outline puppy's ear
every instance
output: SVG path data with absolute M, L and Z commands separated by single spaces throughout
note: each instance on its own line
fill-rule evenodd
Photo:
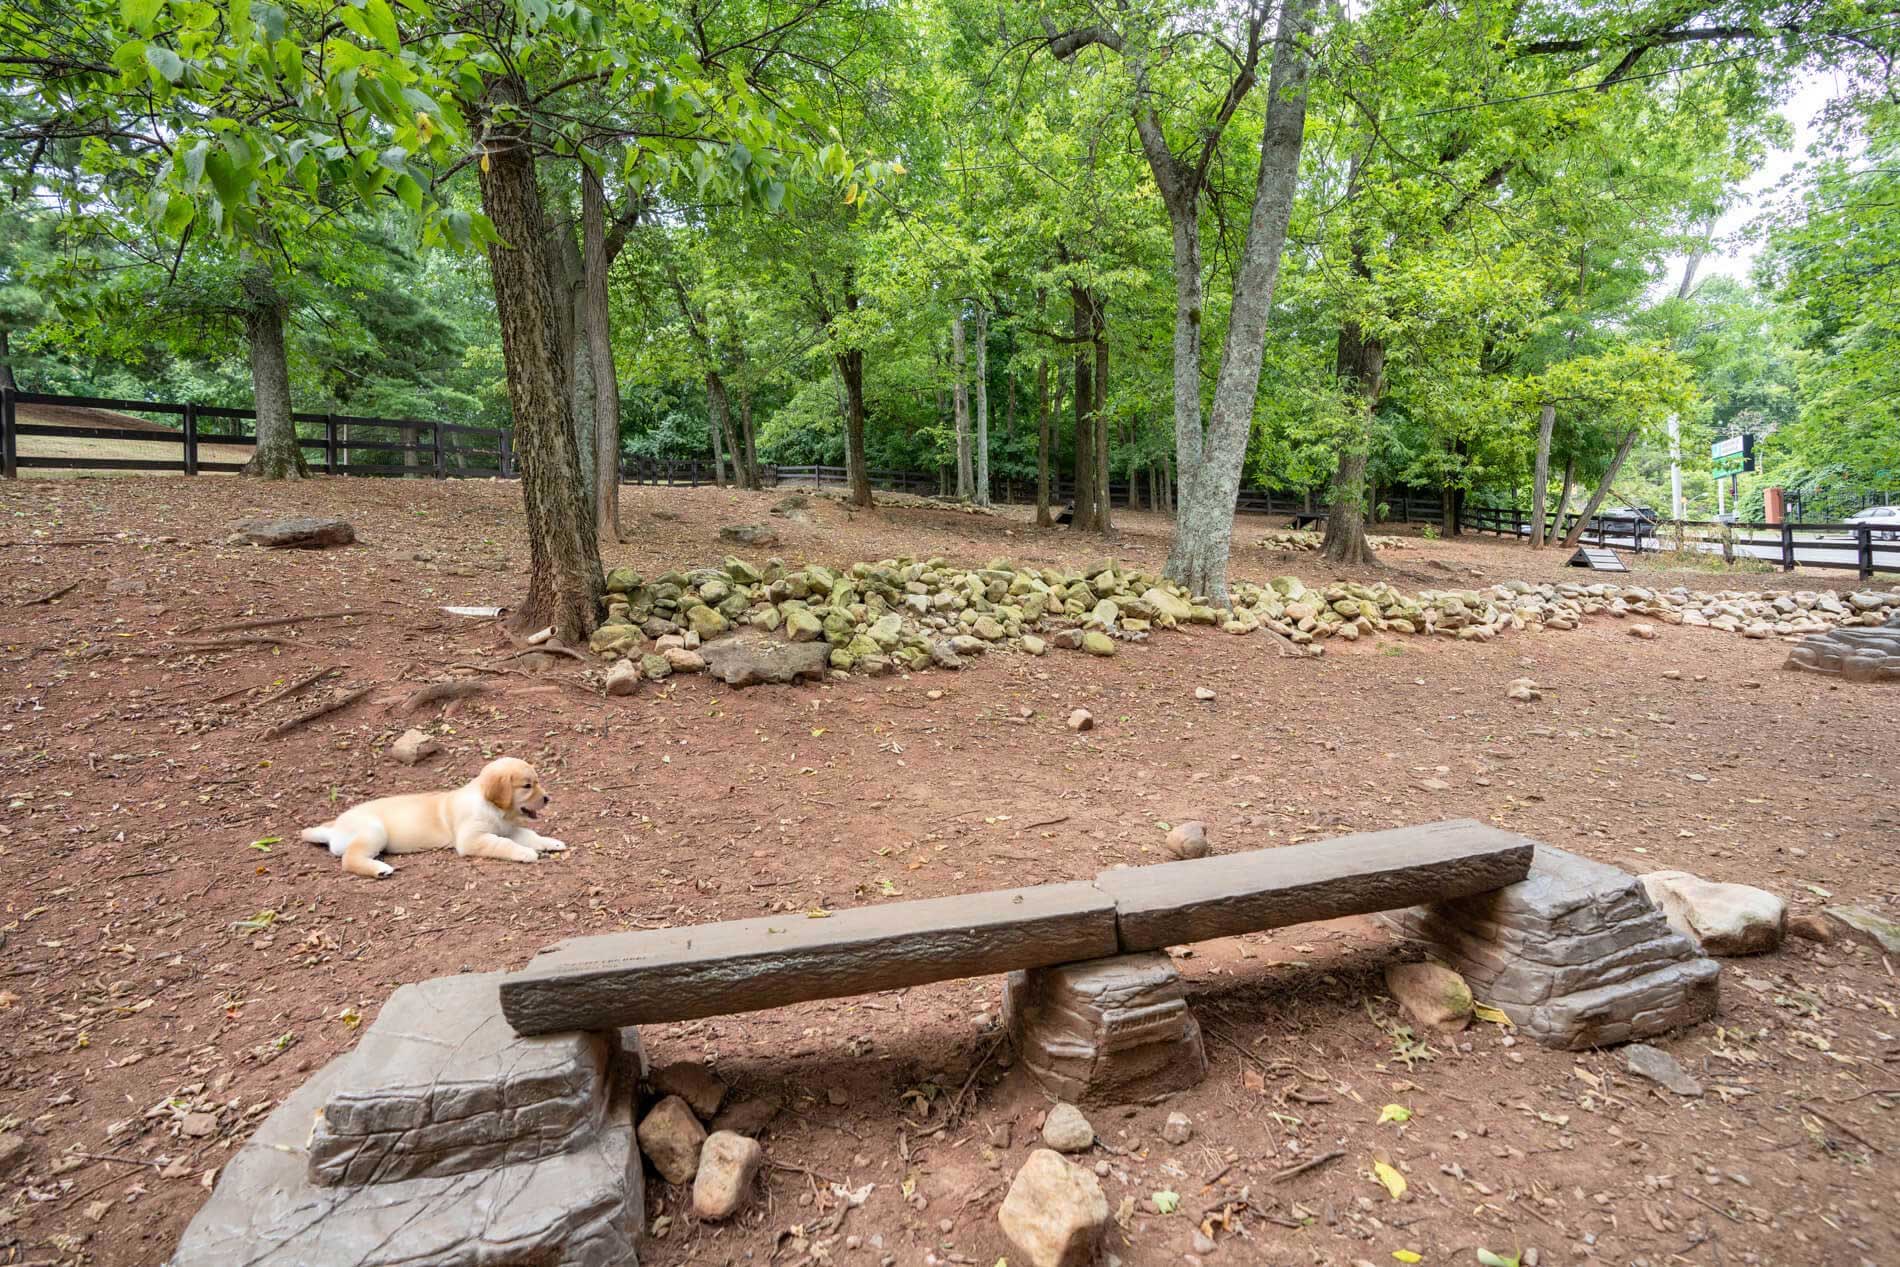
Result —
M 479 775 L 476 782 L 485 800 L 497 808 L 505 812 L 513 809 L 512 782 L 505 767 L 500 763 L 490 763 Z

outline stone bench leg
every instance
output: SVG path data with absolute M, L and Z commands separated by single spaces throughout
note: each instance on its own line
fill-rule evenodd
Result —
M 1010 1037 L 1023 1062 L 1049 1093 L 1076 1104 L 1150 1103 L 1200 1083 L 1208 1069 L 1200 1028 L 1187 1005 L 1181 979 L 1170 957 L 1162 952 L 1145 952 L 1014 972 L 1007 977 L 1003 1011 Z

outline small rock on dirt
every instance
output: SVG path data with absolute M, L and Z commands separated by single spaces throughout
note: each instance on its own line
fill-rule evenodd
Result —
M 434 737 L 419 729 L 407 729 L 391 746 L 390 753 L 392 757 L 403 764 L 413 766 L 440 751 L 440 744 Z
M 1212 689 L 1204 687 L 1196 687 L 1194 693 L 1196 700 L 1203 702 L 1208 702 L 1212 701 L 1216 698 L 1216 694 Z
M 746 1098 L 735 1102 L 724 1109 L 713 1122 L 714 1131 L 725 1131 L 755 1137 L 763 1133 L 783 1107 L 777 1099 L 760 1096 Z
M 1830 944 L 1837 940 L 1839 933 L 1838 927 L 1823 915 L 1803 914 L 1789 917 L 1787 931 L 1789 935 L 1822 944 Z
M 755 1140 L 734 1132 L 716 1132 L 705 1139 L 692 1191 L 695 1217 L 709 1221 L 718 1221 L 729 1217 L 742 1207 L 763 1161 L 763 1149 Z
M 295 517 L 282 519 L 252 519 L 236 524 L 234 535 L 237 540 L 265 548 L 280 549 L 320 549 L 351 544 L 356 540 L 355 530 L 349 522 L 338 518 Z
M 1086 653 L 1100 657 L 1112 657 L 1118 652 L 1115 642 L 1104 633 L 1091 630 L 1083 635 L 1081 646 Z
M 1080 1153 L 1092 1146 L 1095 1136 L 1092 1126 L 1077 1107 L 1066 1102 L 1059 1102 L 1048 1112 L 1042 1131 L 1042 1139 L 1045 1145 L 1060 1153 Z
M 623 696 L 635 694 L 643 677 L 640 668 L 632 661 L 624 658 L 615 662 L 609 671 L 605 680 L 605 693 L 611 697 Z
M 1172 1145 L 1183 1145 L 1191 1139 L 1193 1134 L 1193 1123 L 1183 1112 L 1170 1112 L 1161 1130 L 1163 1140 Z
M 1625 1064 L 1632 1073 L 1657 1083 L 1675 1094 L 1686 1097 L 1700 1097 L 1704 1093 L 1701 1084 L 1685 1070 L 1673 1056 L 1658 1048 L 1643 1043 L 1632 1043 L 1623 1049 Z
M 1637 622 L 1628 627 L 1628 635 L 1645 640 L 1654 640 L 1659 636 L 1659 632 L 1654 625 L 1644 622 Z
M 1176 825 L 1169 831 L 1165 844 L 1166 851 L 1175 858 L 1185 860 L 1205 857 L 1210 849 L 1205 823 L 1198 821 L 1188 821 Z
M 779 544 L 780 539 L 775 529 L 767 525 L 758 525 L 730 525 L 721 527 L 719 534 L 722 540 L 750 546 L 770 546 Z
M 1861 907 L 1845 906 L 1832 906 L 1824 909 L 1824 914 L 1842 934 L 1890 956 L 1900 956 L 1900 922 Z
M 679 1096 L 668 1096 L 660 1101 L 639 1124 L 636 1134 L 642 1150 L 662 1176 L 670 1183 L 684 1184 L 693 1180 L 698 1172 L 701 1150 L 707 1134 L 687 1102 Z
M 1651 901 L 1659 908 L 1671 927 L 1714 956 L 1736 956 L 1772 951 L 1780 945 L 1785 927 L 1786 907 L 1781 898 L 1753 886 L 1712 882 L 1681 871 L 1657 871 L 1640 877 Z
M 656 1096 L 677 1096 L 685 1100 L 701 1120 L 711 1120 L 718 1112 L 728 1091 L 728 1085 L 698 1061 L 679 1061 L 654 1069 L 648 1080 Z
M 185 1115 L 180 1124 L 180 1133 L 189 1138 L 209 1138 L 217 1133 L 218 1125 L 216 1113 L 206 1112 L 192 1112 Z
M 1542 693 L 1537 683 L 1530 678 L 1520 678 L 1511 681 L 1507 687 L 1507 699 L 1518 702 L 1532 702 L 1540 698 Z
M 0 1134 L 0 1177 L 4 1177 L 19 1167 L 27 1160 L 31 1150 L 29 1142 L 24 1136 L 14 1132 Z
M 1429 962 L 1390 964 L 1385 971 L 1385 984 L 1389 993 L 1413 1019 L 1422 1024 L 1438 1029 L 1461 1030 L 1469 1024 L 1475 1003 L 1468 984 L 1460 974 L 1442 965 Z
M 1094 1175 L 1046 1148 L 1034 1151 L 1013 1181 L 997 1217 L 1012 1249 L 1011 1260 L 1017 1267 L 1084 1267 L 1096 1257 L 1109 1221 L 1108 1203 Z
M 1086 709 L 1078 708 L 1072 711 L 1067 720 L 1068 728 L 1076 732 L 1082 732 L 1092 730 L 1094 725 L 1092 714 Z

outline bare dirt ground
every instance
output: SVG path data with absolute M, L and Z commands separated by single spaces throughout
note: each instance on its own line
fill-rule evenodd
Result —
M 515 488 L 487 483 L 77 479 L 0 487 L 0 702 L 0 1119 L 26 1151 L 0 1164 L 0 1263 L 145 1265 L 164 1259 L 218 1171 L 272 1105 L 354 1039 L 399 982 L 517 965 L 555 937 L 1087 877 L 1107 865 L 1158 860 L 1165 824 L 1198 815 L 1221 851 L 1470 815 L 1638 872 L 1666 867 L 1767 886 L 1804 912 L 1831 898 L 1893 911 L 1900 896 L 1892 692 L 1782 671 L 1785 645 L 1675 626 L 1645 643 L 1612 622 L 1485 643 L 1374 638 L 1303 660 L 1209 629 L 1162 634 L 1115 657 L 989 655 L 967 671 L 737 692 L 695 677 L 608 701 L 580 687 L 580 667 L 490 676 L 499 690 L 405 718 L 384 703 L 460 664 L 518 666 L 490 624 L 443 615 L 442 604 L 508 604 L 527 560 Z M 1681 1101 L 1626 1073 L 1615 1053 L 1550 1053 L 1489 1025 L 1408 1042 L 1379 976 L 1398 948 L 1368 921 L 1344 921 L 1204 944 L 1180 961 L 1209 1037 L 1210 1078 L 1171 1105 L 1092 1113 L 1121 1263 L 1248 1263 L 1475 1263 L 1478 1247 L 1542 1263 L 1855 1264 L 1900 1262 L 1893 1154 L 1900 1149 L 1900 982 L 1870 951 L 1804 942 L 1726 967 L 1719 1020 L 1661 1043 L 1711 1089 Z M 992 1264 L 1007 1253 L 994 1213 L 1047 1104 L 998 1041 L 999 980 L 984 979 L 646 1030 L 652 1059 L 708 1058 L 740 1094 L 780 1097 L 763 1194 L 730 1226 L 696 1225 L 681 1191 L 650 1181 L 648 1263 Z M 453 784 L 500 752 L 536 761 L 555 792 L 553 831 L 573 849 L 532 867 L 415 855 L 382 883 L 351 878 L 296 831 L 370 794 Z M 912 507 L 855 514 L 821 501 L 813 524 L 780 523 L 783 558 L 835 563 L 900 554 L 1078 563 L 1107 554 L 1158 566 L 1166 523 L 1129 515 L 1115 544 L 1030 528 L 1022 510 L 986 517 Z M 607 558 L 646 570 L 722 558 L 719 525 L 764 520 L 775 493 L 628 488 L 629 544 Z M 1559 560 L 1512 543 L 1465 539 L 1391 551 L 1372 576 L 1415 588 L 1560 575 Z M 259 511 L 347 514 L 362 542 L 343 551 L 275 553 L 219 544 L 232 521 Z M 1267 521 L 1240 520 L 1235 573 L 1330 579 L 1316 560 L 1252 548 Z M 411 770 L 383 749 L 410 722 L 434 729 L 446 752 Z M 376 685 L 352 706 L 273 738 L 266 728 L 348 690 Z M 355 616 L 219 634 L 206 627 L 347 609 Z M 1411 1190 L 1397 1203 L 1371 1177 L 1375 1158 L 1400 1168 Z M 1547 690 L 1533 706 L 1507 702 L 1505 682 L 1528 673 Z M 840 1224 L 830 1183 L 876 1187 Z M 1726 588 L 1729 578 L 1647 570 L 1645 582 Z M 1747 575 L 1737 586 L 1817 586 L 1832 577 Z M 1190 1144 L 1161 1142 L 1170 1108 L 1195 1120 Z M 267 697 L 330 665 L 340 672 L 285 700 Z M 1096 730 L 1072 735 L 1062 720 L 1078 704 L 1095 712 Z M 210 652 L 188 644 L 246 634 L 270 641 Z M 1288 1180 L 1276 1171 L 1336 1151 L 1340 1156 Z M 1377 1124 L 1388 1102 L 1411 1110 L 1408 1124 Z

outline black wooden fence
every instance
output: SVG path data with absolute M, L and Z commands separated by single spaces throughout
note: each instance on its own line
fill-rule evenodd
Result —
M 254 447 L 255 410 L 200 405 L 58 395 L 0 390 L 0 465 L 9 479 L 23 469 L 150 471 L 196 473 L 240 471 L 242 461 L 200 458 L 204 446 Z M 515 473 L 510 429 L 484 428 L 424 419 L 395 419 L 299 412 L 292 419 L 307 426 L 299 442 L 311 467 L 333 474 L 432 477 L 512 477 Z M 70 425 L 20 420 L 19 406 L 36 405 L 158 415 L 179 419 L 176 429 L 101 425 Z M 20 454 L 19 439 L 33 437 L 88 440 L 131 445 L 153 456 Z
M 1792 571 L 1796 566 L 1856 571 L 1863 581 L 1879 573 L 1900 573 L 1900 532 L 1857 523 L 1771 523 L 1682 520 L 1650 521 L 1626 514 L 1593 515 L 1585 525 L 1581 539 L 1598 545 L 1642 552 L 1684 551 L 1720 555 L 1727 559 L 1754 559 Z M 1464 530 L 1524 538 L 1531 536 L 1529 513 L 1521 509 L 1466 507 L 1462 523 Z M 1571 512 L 1549 530 L 1554 540 L 1560 540 L 1581 517 Z

